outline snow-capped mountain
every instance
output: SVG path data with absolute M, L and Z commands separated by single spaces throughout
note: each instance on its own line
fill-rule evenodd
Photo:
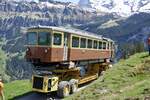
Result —
M 117 13 L 119 15 L 123 16 L 127 16 L 131 15 L 135 13 L 142 12 L 150 12 L 150 0 L 80 0 L 79 3 L 80 6 L 85 7 L 90 7 L 94 9 L 98 12 L 104 12 L 113 13 Z

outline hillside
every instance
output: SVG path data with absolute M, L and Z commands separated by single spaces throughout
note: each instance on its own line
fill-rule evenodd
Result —
M 93 32 L 113 39 L 117 41 L 119 44 L 125 42 L 129 42 L 134 40 L 135 41 L 142 40 L 146 37 L 145 36 L 149 35 L 150 24 L 149 19 L 150 21 L 150 14 L 148 13 L 138 13 L 140 14 L 135 14 L 129 17 L 123 18 L 116 18 L 113 14 L 109 15 L 101 16 L 96 17 L 95 20 L 92 21 L 88 23 L 80 25 L 79 28 L 85 30 Z
M 150 58 L 148 55 L 148 53 L 141 53 L 131 56 L 129 59 L 125 60 L 121 60 L 116 64 L 112 66 L 114 67 L 108 70 L 104 73 L 103 80 L 100 78 L 92 83 L 90 86 L 83 90 L 67 98 L 64 99 L 67 100 L 145 100 L 142 98 L 144 98 L 150 94 Z
M 144 100 L 141 98 L 144 98 L 150 94 L 150 85 L 149 87 L 150 81 L 150 56 L 148 56 L 148 53 L 138 53 L 125 60 L 121 60 L 110 69 L 105 72 L 103 77 L 101 77 L 90 84 L 89 85 L 88 87 L 66 98 L 63 99 L 67 100 L 112 100 L 137 100 Z M 19 81 L 15 81 L 8 83 L 5 84 L 5 95 L 7 99 L 11 99 L 17 97 L 23 96 L 31 92 L 31 82 L 30 82 L 27 80 L 17 80 Z
M 7 82 L 8 82 L 9 79 L 10 81 L 10 76 L 7 74 L 5 73 L 7 73 L 6 68 L 6 60 L 8 59 L 6 54 L 5 53 L 2 49 L 3 48 L 1 48 L 4 43 L 3 41 L 5 40 L 1 39 L 0 40 L 0 74 L 1 74 L 4 81 Z

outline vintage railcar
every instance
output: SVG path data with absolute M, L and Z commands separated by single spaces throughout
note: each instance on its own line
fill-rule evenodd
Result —
M 57 95 L 60 97 L 64 97 L 70 95 L 68 94 L 73 93 L 77 91 L 78 85 L 83 84 L 96 79 L 102 74 L 102 72 L 106 70 L 110 64 L 109 60 L 113 58 L 114 54 L 114 43 L 111 39 L 105 38 L 100 35 L 98 35 L 84 31 L 83 31 L 76 29 L 60 27 L 44 26 L 36 26 L 38 27 L 34 27 L 28 28 L 26 36 L 27 38 L 27 44 L 26 59 L 34 64 L 35 72 L 38 71 L 38 73 L 34 73 L 32 76 L 32 87 L 33 91 L 45 93 L 54 92 L 52 91 L 57 91 Z
M 26 55 L 26 59 L 31 62 L 34 63 L 43 63 L 68 62 L 73 61 L 71 62 L 84 61 L 93 60 L 104 59 L 102 60 L 110 59 L 113 57 L 114 53 L 114 41 L 110 40 L 112 39 L 105 38 L 100 35 L 98 35 L 84 31 L 83 31 L 76 29 L 60 27 L 46 26 L 36 26 L 38 27 L 34 27 L 28 28 L 26 38 L 27 36 L 27 43 L 26 47 L 27 47 Z

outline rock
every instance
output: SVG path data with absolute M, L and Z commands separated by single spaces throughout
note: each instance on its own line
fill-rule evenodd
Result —
M 101 88 L 103 89 L 96 89 L 96 93 L 102 94 L 106 94 L 110 92 L 108 89 L 107 89 Z

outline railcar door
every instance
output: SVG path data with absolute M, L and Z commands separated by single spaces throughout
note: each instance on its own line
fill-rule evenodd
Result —
M 69 45 L 68 33 L 64 33 L 64 49 L 63 60 L 66 61 L 68 60 L 68 43 Z

